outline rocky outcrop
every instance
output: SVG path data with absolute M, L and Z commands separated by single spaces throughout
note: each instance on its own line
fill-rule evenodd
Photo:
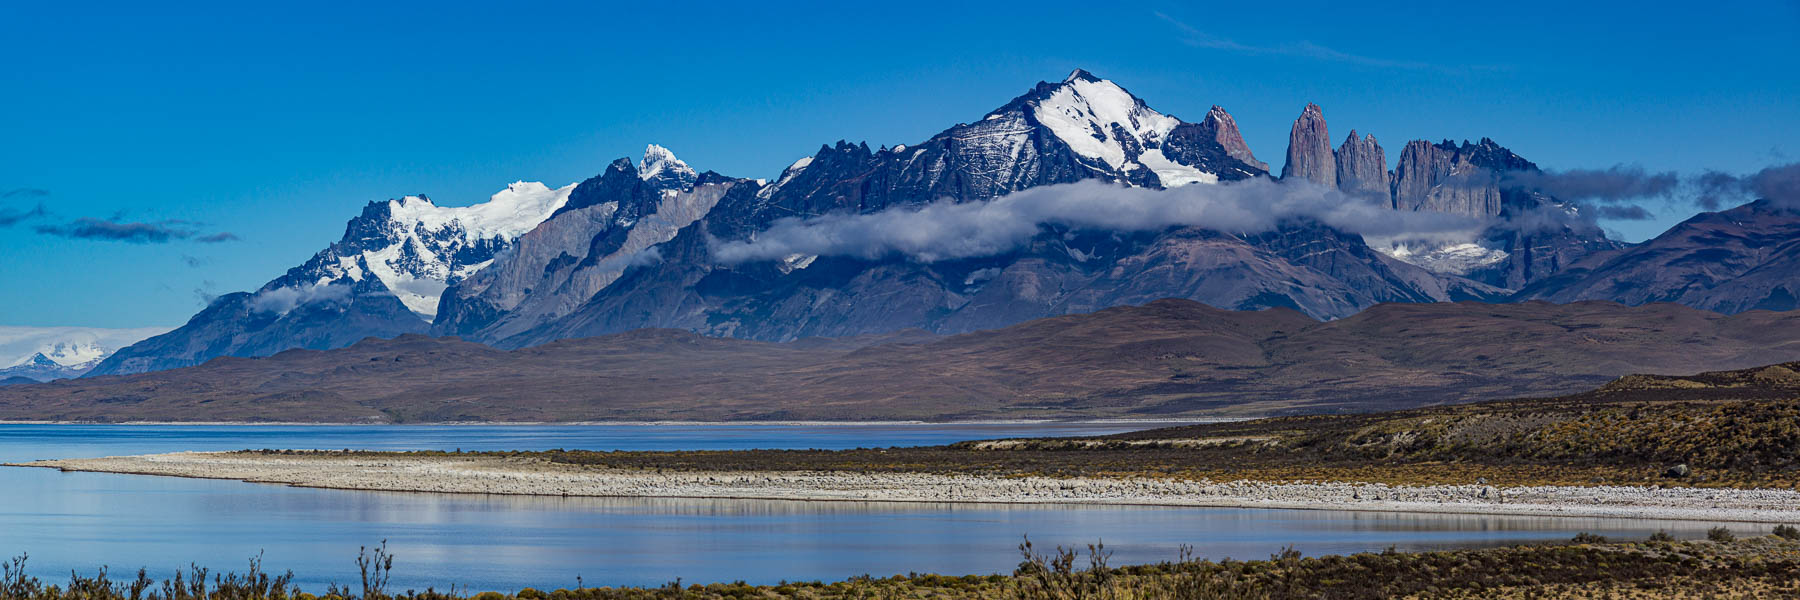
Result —
M 1220 106 L 1214 104 L 1198 126 L 1202 137 L 1215 143 L 1224 149 L 1227 155 L 1265 172 L 1268 170 L 1268 165 L 1256 159 L 1252 152 L 1243 139 L 1234 118 Z
M 1319 107 L 1310 102 L 1292 126 L 1286 160 L 1281 175 L 1281 179 L 1302 178 L 1330 187 L 1337 185 L 1336 165 L 1325 120 Z
M 1347 194 L 1357 197 L 1376 199 L 1391 205 L 1390 196 L 1391 192 L 1384 150 L 1371 134 L 1360 138 L 1354 128 L 1335 154 L 1335 171 L 1338 188 Z

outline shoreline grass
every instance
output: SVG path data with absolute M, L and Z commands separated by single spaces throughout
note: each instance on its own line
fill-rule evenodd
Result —
M 1098 599 L 1504 598 L 1651 597 L 1762 597 L 1800 594 L 1800 531 L 1789 526 L 1770 536 L 1738 539 L 1723 527 L 1708 534 L 1708 540 L 1672 541 L 1664 534 L 1642 542 L 1614 542 L 1584 533 L 1569 542 L 1471 550 L 1366 553 L 1312 557 L 1288 549 L 1261 560 L 1198 560 L 1187 546 L 1171 562 L 1113 567 L 1104 543 L 1075 548 L 1038 549 L 1027 538 L 1019 547 L 1021 562 L 1011 574 L 975 575 L 906 574 L 887 577 L 859 576 L 836 582 L 785 582 L 763 586 L 737 582 L 683 585 L 679 580 L 657 587 L 578 587 L 574 589 L 497 591 L 390 590 L 389 579 L 397 561 L 384 544 L 362 550 L 356 558 L 360 587 L 332 585 L 314 595 L 292 584 L 292 572 L 273 575 L 254 556 L 246 573 L 214 572 L 196 565 L 165 580 L 153 579 L 142 569 L 130 580 L 113 580 L 104 567 L 91 576 L 72 572 L 66 584 L 49 583 L 26 574 L 27 558 L 22 555 L 0 565 L 0 600 L 707 600 L 744 599 L 795 600 L 1015 598 L 1019 600 Z

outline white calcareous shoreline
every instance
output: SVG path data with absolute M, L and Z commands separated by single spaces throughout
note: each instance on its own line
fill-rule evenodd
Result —
M 538 459 L 486 456 L 343 456 L 184 452 L 152 455 L 35 461 L 8 465 L 78 471 L 237 480 L 318 488 L 382 491 L 607 497 L 728 498 L 779 500 L 1100 504 L 1315 509 L 1800 523 L 1800 491 L 1769 489 L 1668 488 L 1627 486 L 1572 487 L 1408 486 L 1356 483 L 1213 482 L 1147 478 L 1120 479 L 974 476 L 918 473 L 862 473 L 783 471 L 653 471 L 609 469 L 550 463 Z

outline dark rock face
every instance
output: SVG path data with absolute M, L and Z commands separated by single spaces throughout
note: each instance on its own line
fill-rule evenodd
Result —
M 1374 198 L 1391 205 L 1391 192 L 1384 150 L 1372 135 L 1359 138 L 1354 128 L 1335 154 L 1335 175 L 1338 188 L 1347 194 L 1357 197 Z
M 1326 123 L 1321 110 L 1316 104 L 1309 103 L 1294 123 L 1291 130 L 1286 163 L 1281 173 L 1282 180 L 1294 177 L 1304 178 L 1328 187 L 1337 186 L 1337 172 Z
M 1782 311 L 1800 309 L 1800 213 L 1784 209 L 1766 199 L 1730 209 L 1696 215 L 1661 235 L 1633 247 L 1596 254 L 1527 287 L 1514 296 L 1518 300 L 1542 299 L 1560 303 L 1587 300 L 1611 300 L 1631 305 L 1670 302 L 1731 314 L 1756 309 Z

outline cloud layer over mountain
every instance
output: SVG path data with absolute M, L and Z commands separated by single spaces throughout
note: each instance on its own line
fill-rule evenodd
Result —
M 831 255 L 875 259 L 896 255 L 927 262 L 1003 254 L 1023 245 L 1048 225 L 1072 229 L 1123 232 L 1153 231 L 1180 226 L 1193 226 L 1233 233 L 1268 232 L 1285 220 L 1310 219 L 1371 238 L 1403 236 L 1413 239 L 1467 240 L 1479 232 L 1485 224 L 1482 220 L 1442 213 L 1397 211 L 1306 181 L 1257 179 L 1216 185 L 1193 185 L 1170 189 L 1134 188 L 1092 181 L 1032 188 L 985 202 L 940 203 L 861 214 L 835 214 L 812 218 L 779 220 L 749 241 L 714 241 L 713 256 L 724 264 L 781 259 L 795 255 Z

